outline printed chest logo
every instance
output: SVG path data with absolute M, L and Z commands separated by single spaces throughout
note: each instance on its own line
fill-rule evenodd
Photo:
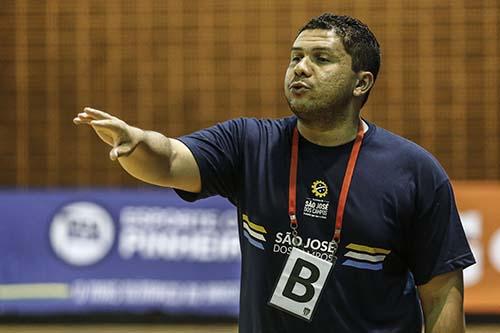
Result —
M 321 259 L 331 262 L 333 258 L 333 252 L 336 247 L 336 245 L 333 241 L 329 240 L 321 240 L 316 238 L 308 237 L 301 237 L 299 234 L 297 237 L 298 241 L 297 245 L 301 250 Z M 272 250 L 275 253 L 289 255 L 293 249 L 292 242 L 292 234 L 289 232 L 276 232 Z
M 306 198 L 304 204 L 303 215 L 315 218 L 320 219 L 326 220 L 327 218 L 330 201 L 323 199 L 328 195 L 329 191 L 327 184 L 321 180 L 317 180 L 312 183 L 311 188 L 311 197 Z
M 318 181 L 314 181 L 311 187 L 312 194 L 317 198 L 325 198 L 328 193 L 328 189 L 327 185 L 324 181 L 320 180 L 316 180 Z

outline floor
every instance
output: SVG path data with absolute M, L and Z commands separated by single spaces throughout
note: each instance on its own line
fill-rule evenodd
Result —
M 236 333 L 237 329 L 235 325 L 231 324 L 227 324 L 215 325 L 211 324 L 203 325 L 168 325 L 124 324 L 76 325 L 63 324 L 59 325 L 37 324 L 38 325 L 7 324 L 9 325 L 2 324 L 0 327 L 0 333 L 143 333 L 232 333 Z M 496 325 L 491 324 L 483 325 L 474 324 L 476 325 L 469 325 L 467 329 L 467 333 L 500 333 L 500 324 Z

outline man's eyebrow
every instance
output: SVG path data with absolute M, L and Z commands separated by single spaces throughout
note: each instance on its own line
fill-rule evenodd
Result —
M 332 48 L 326 47 L 316 47 L 311 49 L 313 50 L 311 51 L 325 51 L 332 52 L 333 50 Z M 291 51 L 303 51 L 304 49 L 300 47 L 293 47 L 292 46 Z

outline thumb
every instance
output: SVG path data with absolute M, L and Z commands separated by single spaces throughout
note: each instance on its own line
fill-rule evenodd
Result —
M 127 156 L 131 153 L 132 149 L 132 144 L 128 143 L 124 144 L 122 144 L 114 148 L 110 151 L 110 159 L 114 161 L 123 156 Z

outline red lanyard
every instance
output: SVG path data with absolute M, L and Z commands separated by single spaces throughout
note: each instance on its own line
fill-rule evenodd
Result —
M 355 166 L 360 150 L 364 135 L 363 125 L 360 119 L 357 135 L 351 151 L 343 181 L 338 203 L 336 215 L 335 230 L 333 239 L 338 245 L 340 238 L 340 234 L 342 226 L 345 207 L 350 186 L 354 171 Z M 289 206 L 290 226 L 295 233 L 298 226 L 298 221 L 296 217 L 296 188 L 297 180 L 298 156 L 299 136 L 297 127 L 296 125 L 293 132 L 290 170 L 289 193 Z

